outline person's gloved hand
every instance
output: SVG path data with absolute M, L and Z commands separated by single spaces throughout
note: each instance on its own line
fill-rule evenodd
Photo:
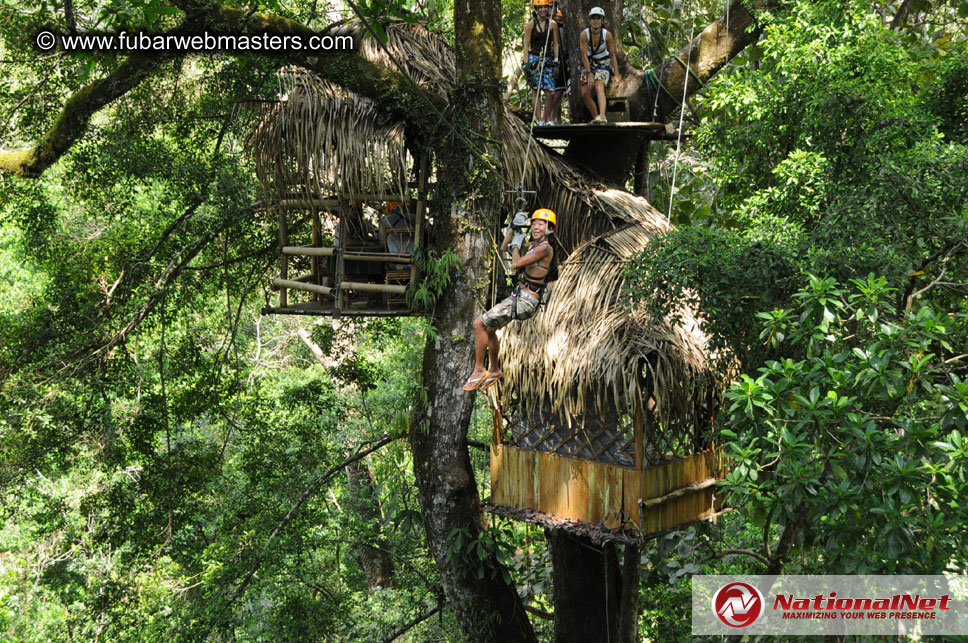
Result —
M 511 250 L 516 247 L 520 251 L 524 244 L 526 235 L 525 232 L 517 232 L 514 236 L 511 242 L 508 247 L 510 251 Z
M 523 211 L 517 211 L 512 220 L 511 226 L 515 231 L 519 231 L 530 226 L 530 218 L 528 213 Z

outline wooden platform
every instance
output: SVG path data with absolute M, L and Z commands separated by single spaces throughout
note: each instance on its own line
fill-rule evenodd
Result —
M 264 307 L 261 312 L 267 314 L 322 316 L 337 317 L 341 316 L 352 317 L 356 316 L 363 317 L 381 317 L 412 316 L 415 314 L 404 306 L 394 309 L 388 309 L 386 305 L 380 306 L 354 307 L 344 307 L 337 312 L 334 301 L 326 302 L 314 302 L 316 301 L 289 305 L 285 307 Z
M 516 510 L 531 510 L 569 520 L 595 524 L 607 529 L 630 532 L 640 539 L 710 517 L 721 509 L 721 493 L 713 500 L 719 470 L 717 453 L 710 450 L 644 469 L 629 468 L 523 449 L 503 444 L 491 444 L 491 505 Z
M 657 140 L 676 140 L 677 132 L 672 124 L 653 122 L 611 122 L 603 124 L 582 123 L 578 124 L 547 126 L 535 126 L 532 130 L 532 135 L 536 138 L 548 139 L 569 140 L 573 138 L 603 135 L 612 135 L 619 134 Z

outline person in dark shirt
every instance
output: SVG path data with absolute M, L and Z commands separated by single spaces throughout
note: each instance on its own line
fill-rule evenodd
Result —
M 549 17 L 553 0 L 535 0 L 534 4 L 535 10 L 534 17 L 526 24 L 524 32 L 524 47 L 522 64 L 526 69 L 533 95 L 533 118 L 538 120 L 539 127 L 551 119 L 553 94 L 555 86 L 554 75 L 559 57 L 560 45 L 557 23 Z M 542 90 L 544 91 L 545 97 L 543 116 L 539 118 L 539 109 Z

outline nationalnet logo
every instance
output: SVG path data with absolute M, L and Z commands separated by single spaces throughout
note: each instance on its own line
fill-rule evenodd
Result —
M 713 598 L 713 609 L 720 621 L 732 628 L 744 628 L 754 624 L 763 612 L 764 601 L 761 593 L 757 588 L 747 583 L 738 581 L 725 584 L 719 588 Z
M 924 597 L 919 594 L 896 594 L 886 597 L 838 597 L 837 592 L 830 592 L 829 596 L 821 594 L 810 597 L 779 594 L 775 596 L 772 609 L 781 612 L 783 619 L 872 619 L 936 619 L 942 610 L 950 610 L 951 596 L 947 594 L 931 597 Z
M 693 576 L 693 635 L 733 633 L 812 635 L 839 634 L 894 635 L 902 634 L 941 635 L 968 635 L 968 576 L 806 576 Z

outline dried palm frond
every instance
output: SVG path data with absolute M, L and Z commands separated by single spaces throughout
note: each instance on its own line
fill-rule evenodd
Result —
M 403 122 L 389 117 L 370 100 L 345 91 L 313 75 L 286 68 L 279 74 L 286 92 L 284 100 L 277 104 L 257 125 L 246 142 L 254 155 L 258 177 L 267 197 L 281 199 L 304 197 L 310 199 L 333 194 L 373 194 L 381 198 L 403 200 L 406 194 L 407 168 L 410 160 L 405 146 Z
M 691 311 L 683 311 L 683 324 L 674 326 L 648 317 L 641 306 L 633 307 L 621 296 L 626 260 L 645 245 L 653 235 L 643 224 L 628 224 L 595 238 L 579 247 L 561 266 L 561 278 L 553 285 L 553 295 L 545 310 L 528 322 L 510 325 L 502 331 L 502 362 L 509 381 L 517 388 L 525 416 L 536 415 L 546 400 L 551 400 L 554 413 L 565 422 L 585 414 L 604 415 L 616 399 L 625 403 L 617 411 L 628 413 L 634 400 L 655 400 L 654 414 L 661 428 L 692 415 L 696 396 L 704 395 L 707 379 L 698 376 L 706 370 L 706 339 Z M 602 194 L 607 201 L 618 198 L 620 194 Z M 643 383 L 652 382 L 652 390 L 642 391 Z M 651 369 L 650 377 L 643 378 L 642 368 Z M 593 399 L 596 408 L 585 408 Z

